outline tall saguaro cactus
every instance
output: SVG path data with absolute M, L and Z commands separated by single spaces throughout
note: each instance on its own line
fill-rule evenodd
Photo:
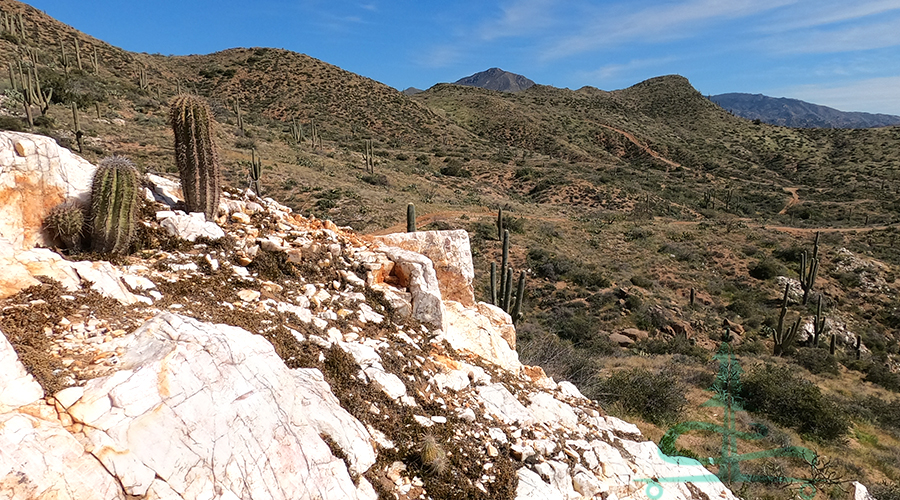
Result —
M 123 253 L 127 251 L 135 230 L 135 222 L 138 206 L 139 175 L 133 164 L 127 158 L 114 156 L 100 161 L 93 178 L 91 207 L 92 247 L 95 252 L 104 253 Z
M 220 176 L 218 159 L 215 145 L 212 140 L 212 114 L 206 102 L 200 97 L 186 94 L 177 96 L 173 101 L 171 107 L 171 124 L 174 130 L 176 163 L 179 170 L 187 212 L 203 212 L 208 220 L 214 219 L 218 209 Z

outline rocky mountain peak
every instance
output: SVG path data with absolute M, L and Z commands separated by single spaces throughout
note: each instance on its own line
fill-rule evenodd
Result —
M 490 68 L 488 70 L 476 73 L 453 82 L 458 85 L 462 85 L 478 87 L 490 90 L 506 92 L 518 92 L 530 88 L 536 83 L 521 75 L 505 71 L 499 68 Z

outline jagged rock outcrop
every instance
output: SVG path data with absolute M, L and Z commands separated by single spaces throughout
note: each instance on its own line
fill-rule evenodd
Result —
M 572 384 L 548 379 L 539 368 L 521 366 L 515 352 L 515 331 L 507 314 L 488 304 L 446 300 L 433 261 L 420 253 L 367 240 L 327 222 L 299 218 L 273 200 L 232 192 L 223 194 L 218 223 L 229 237 L 226 244 L 185 246 L 189 250 L 149 251 L 121 266 L 98 262 L 94 271 L 127 286 L 128 293 L 148 300 L 103 299 L 112 289 L 85 290 L 80 283 L 40 284 L 0 301 L 5 317 L 47 318 L 43 324 L 0 320 L 0 492 L 10 498 L 106 499 L 139 496 L 149 499 L 378 498 L 379 494 L 399 498 L 462 496 L 473 498 L 626 498 L 664 491 L 666 498 L 735 498 L 696 461 L 674 462 L 641 437 L 637 427 L 606 415 L 596 402 L 584 398 Z M 423 435 L 439 440 L 446 464 L 441 472 L 420 463 Z M 30 368 L 57 367 L 39 372 L 43 387 L 66 387 L 48 395 L 25 373 L 10 343 Z M 458 247 L 456 265 L 464 277 L 471 267 L 471 254 Z M 450 241 L 454 234 L 422 234 L 433 242 Z M 143 221 L 153 231 L 166 231 L 159 220 Z M 27 339 L 40 338 L 48 345 L 36 351 Z M 17 264 L 0 260 L 0 277 Z M 653 482 L 666 477 L 689 478 L 681 482 Z M 17 272 L 31 275 L 32 269 L 20 265 Z M 23 252 L 54 253 L 45 248 Z

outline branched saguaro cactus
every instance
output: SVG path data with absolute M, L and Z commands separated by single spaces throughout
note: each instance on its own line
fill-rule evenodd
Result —
M 220 191 L 219 187 L 220 179 L 219 164 L 215 145 L 212 139 L 212 115 L 209 107 L 203 99 L 197 96 L 184 94 L 176 97 L 171 104 L 171 124 L 174 130 L 176 163 L 179 170 L 187 212 L 203 212 L 208 220 L 213 220 L 217 214 Z
M 817 232 L 815 238 L 813 253 L 810 258 L 805 251 L 801 254 L 800 271 L 800 279 L 801 287 L 804 291 L 802 304 L 806 305 L 811 291 L 814 286 L 818 271 L 819 263 L 818 254 L 819 248 L 818 244 L 819 238 L 819 233 Z
M 101 253 L 123 253 L 127 251 L 135 230 L 135 222 L 138 206 L 139 175 L 135 167 L 127 158 L 115 156 L 101 160 L 93 177 L 91 207 L 92 247 L 94 251 Z
M 784 320 L 787 313 L 788 296 L 790 285 L 786 284 L 778 322 L 777 328 L 773 333 L 774 348 L 773 355 L 780 356 L 792 345 L 800 329 L 801 317 L 798 317 L 795 323 L 785 331 L 784 328 Z
M 825 327 L 825 319 L 822 315 L 822 295 L 820 294 L 818 299 L 816 315 L 813 322 L 814 334 L 813 347 L 818 348 L 819 344 L 819 340 L 820 336 L 824 333 Z

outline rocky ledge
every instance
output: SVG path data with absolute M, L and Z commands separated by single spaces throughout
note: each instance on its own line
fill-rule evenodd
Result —
M 58 199 L 84 199 L 93 167 L 44 137 L 0 132 L 0 197 L 16 200 L 0 224 L 0 440 L 0 497 L 20 499 L 234 499 L 519 498 L 523 499 L 734 498 L 730 491 L 696 461 L 667 458 L 632 425 L 606 415 L 596 402 L 584 398 L 572 384 L 548 379 L 540 368 L 520 365 L 515 350 L 515 331 L 507 313 L 473 298 L 471 256 L 465 231 L 428 232 L 369 238 L 324 221 L 309 220 L 272 200 L 236 192 L 225 193 L 215 224 L 178 212 L 178 184 L 147 175 L 146 205 L 138 233 L 143 249 L 115 262 L 77 261 L 57 253 L 38 222 L 52 206 L 38 197 L 52 191 Z M 33 194 L 16 186 L 41 186 Z

